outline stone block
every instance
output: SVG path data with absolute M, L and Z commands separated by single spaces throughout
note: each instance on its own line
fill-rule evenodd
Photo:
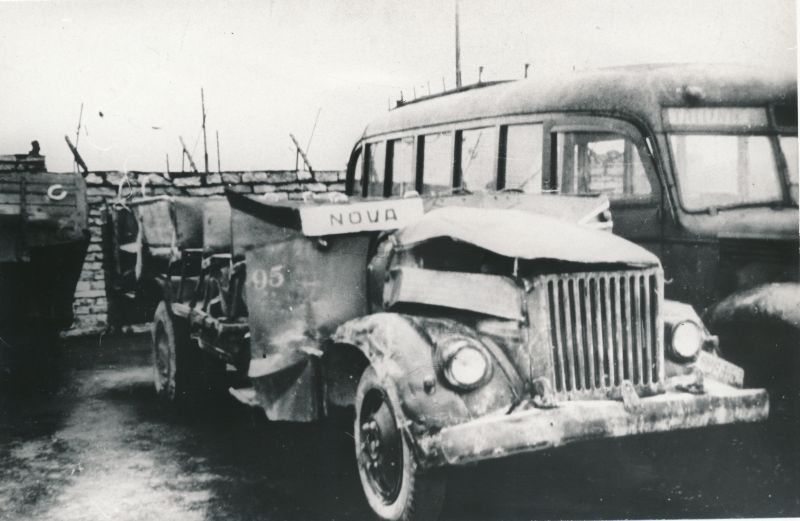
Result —
M 91 171 L 90 173 L 86 175 L 85 180 L 88 185 L 101 185 L 105 183 L 105 179 L 99 175 Z
M 245 172 L 241 174 L 241 182 L 246 183 L 262 183 L 267 181 L 267 172 Z
M 292 171 L 275 171 L 266 173 L 266 181 L 272 183 L 289 183 L 297 181 L 298 177 L 296 172 Z
M 217 185 L 222 183 L 222 179 L 220 174 L 216 173 L 211 173 L 205 176 L 205 181 L 206 185 Z
M 253 189 L 250 185 L 242 184 L 235 184 L 227 187 L 227 189 L 238 193 L 252 193 Z
M 224 193 L 225 189 L 221 184 L 216 186 L 204 187 L 194 187 L 188 188 L 189 194 L 196 196 L 201 196 L 218 195 Z
M 107 184 L 110 184 L 116 187 L 127 178 L 127 179 L 131 184 L 135 184 L 135 178 L 132 178 L 132 176 L 128 176 L 125 172 L 115 171 L 110 171 L 105 173 L 105 179 Z
M 315 172 L 315 178 L 317 182 L 325 183 L 329 183 L 336 182 L 339 180 L 338 172 L 334 171 L 323 171 L 319 172 Z
M 303 191 L 320 192 L 324 192 L 328 190 L 328 188 L 325 184 L 319 183 L 306 183 L 300 186 Z
M 242 182 L 242 178 L 241 174 L 237 173 L 222 173 L 221 175 L 223 183 L 230 184 L 237 184 Z
M 105 297 L 106 295 L 105 290 L 94 289 L 96 290 L 84 290 L 76 291 L 74 296 L 77 298 L 88 298 Z
M 202 185 L 202 178 L 199 176 L 189 176 L 187 177 L 176 177 L 173 181 L 173 185 L 177 187 L 198 187 Z
M 334 183 L 329 185 L 328 186 L 328 190 L 331 191 L 341 192 L 344 193 L 346 189 L 346 187 L 345 183 Z
M 260 194 L 265 193 L 275 192 L 277 188 L 275 185 L 263 184 L 261 185 L 254 185 L 252 188 L 254 193 Z

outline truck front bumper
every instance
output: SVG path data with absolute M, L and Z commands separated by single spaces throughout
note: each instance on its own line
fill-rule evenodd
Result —
M 615 437 L 765 420 L 769 412 L 769 397 L 764 389 L 738 389 L 709 380 L 702 395 L 674 391 L 641 399 L 634 411 L 625 407 L 622 401 L 600 400 L 566 401 L 551 409 L 529 408 L 509 414 L 492 415 L 445 428 L 434 434 L 421 437 L 417 442 L 425 467 L 462 464 L 551 448 L 585 440 Z

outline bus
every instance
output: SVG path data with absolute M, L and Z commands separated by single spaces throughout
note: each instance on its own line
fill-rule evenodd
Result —
M 457 192 L 504 191 L 580 195 L 607 194 L 615 233 L 636 242 L 660 257 L 665 271 L 665 297 L 692 303 L 728 348 L 726 355 L 747 365 L 756 380 L 773 380 L 780 371 L 791 377 L 800 365 L 800 292 L 799 288 L 797 77 L 755 67 L 717 64 L 667 64 L 628 66 L 472 86 L 403 103 L 369 124 L 352 150 L 348 165 L 347 194 L 358 197 L 386 197 L 417 193 L 425 197 Z M 756 353 L 744 346 L 762 345 Z

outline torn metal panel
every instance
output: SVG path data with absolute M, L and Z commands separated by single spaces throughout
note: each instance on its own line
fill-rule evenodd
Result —
M 384 305 L 388 309 L 399 303 L 414 303 L 466 310 L 512 320 L 522 320 L 523 297 L 521 289 L 509 278 L 493 275 L 428 270 L 416 268 L 405 267 L 395 269 L 390 272 L 390 278 L 384 286 Z
M 435 238 L 446 237 L 471 244 L 506 257 L 525 259 L 552 259 L 580 263 L 599 263 L 622 264 L 633 266 L 658 266 L 659 262 L 657 257 L 645 249 L 614 235 L 584 228 L 561 220 L 520 210 L 459 207 L 447 207 L 431 211 L 422 218 L 398 231 L 395 235 L 400 249 L 408 249 Z
M 282 369 L 286 364 L 292 365 L 302 349 L 316 346 L 341 323 L 366 313 L 365 263 L 369 238 L 363 235 L 331 237 L 324 247 L 314 240 L 298 234 L 288 240 L 264 245 L 246 252 L 247 273 L 246 290 L 246 301 L 250 319 L 251 363 L 251 375 Z
M 270 420 L 277 421 L 290 421 L 309 422 L 319 419 L 321 406 L 317 390 L 317 371 L 314 360 L 307 356 L 298 363 L 286 367 L 281 370 L 262 377 L 250 377 L 256 391 L 256 400 Z

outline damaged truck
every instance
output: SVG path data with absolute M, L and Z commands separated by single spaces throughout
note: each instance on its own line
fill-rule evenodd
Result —
M 225 198 L 154 197 L 135 206 L 139 223 L 156 233 L 140 233 L 138 252 L 163 267 L 157 279 L 162 290 L 152 329 L 155 389 L 164 402 L 180 402 L 223 391 L 262 409 L 270 420 L 311 422 L 348 409 L 354 416 L 355 457 L 366 500 L 378 518 L 388 520 L 436 517 L 446 489 L 445 467 L 545 450 L 581 441 L 764 420 L 770 404 L 766 390 L 743 388 L 743 370 L 719 357 L 719 345 L 690 306 L 664 299 L 664 272 L 655 254 L 611 233 L 604 197 L 557 197 L 516 193 L 462 194 L 356 199 L 337 194 L 300 201 L 282 201 L 228 192 Z
M 784 414 L 800 418 L 800 249 L 798 238 L 798 115 L 796 75 L 749 66 L 716 64 L 657 64 L 617 67 L 555 75 L 536 74 L 521 81 L 475 84 L 457 90 L 404 102 L 369 123 L 354 149 L 349 168 L 349 195 L 382 197 L 416 191 L 423 196 L 450 191 L 512 191 L 580 196 L 604 195 L 609 198 L 615 233 L 647 248 L 661 259 L 665 273 L 665 296 L 694 305 L 714 334 L 720 337 L 725 357 L 745 367 L 751 384 L 767 387 Z

